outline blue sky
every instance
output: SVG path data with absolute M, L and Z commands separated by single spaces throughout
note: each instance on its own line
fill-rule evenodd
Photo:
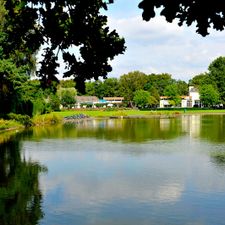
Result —
M 170 73 L 173 78 L 187 81 L 197 74 L 207 72 L 208 65 L 216 58 L 220 56 L 225 56 L 225 31 L 221 32 L 211 31 L 209 36 L 203 37 L 195 32 L 195 26 L 187 27 L 185 26 L 179 27 L 176 22 L 171 24 L 166 22 L 164 17 L 158 16 L 148 22 L 143 21 L 141 17 L 142 10 L 138 8 L 138 3 L 142 0 L 115 0 L 114 4 L 109 5 L 109 9 L 106 13 L 109 18 L 109 25 L 111 29 L 116 29 L 119 34 L 125 38 L 127 49 L 124 55 L 117 56 L 112 62 L 113 70 L 108 77 L 118 77 L 131 71 L 138 70 L 147 74 L 154 73 Z

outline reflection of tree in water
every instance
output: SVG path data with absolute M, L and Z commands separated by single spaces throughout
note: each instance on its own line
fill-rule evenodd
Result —
M 211 156 L 212 162 L 217 166 L 221 168 L 225 169 L 225 152 L 223 151 L 214 151 L 216 152 L 212 152 L 210 156 Z
M 0 144 L 0 225 L 33 225 L 38 224 L 38 221 L 43 217 L 43 213 L 41 209 L 41 202 L 42 196 L 41 192 L 39 188 L 39 183 L 38 178 L 40 172 L 46 170 L 36 163 L 31 162 L 21 158 L 20 152 L 21 148 L 20 142 L 16 138 L 6 143 Z

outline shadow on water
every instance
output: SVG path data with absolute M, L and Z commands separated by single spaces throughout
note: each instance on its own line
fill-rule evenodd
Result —
M 40 172 L 45 172 L 47 169 L 44 167 L 39 165 L 38 163 L 25 160 L 21 155 L 21 151 L 22 147 L 20 140 L 20 134 L 17 134 L 10 137 L 5 137 L 4 142 L 0 143 L 0 225 L 36 225 L 43 216 L 43 212 L 41 207 L 42 199 L 42 194 L 39 187 L 39 176 Z
M 210 154 L 211 160 L 213 163 L 215 165 L 224 171 L 225 171 L 225 151 L 214 151 Z

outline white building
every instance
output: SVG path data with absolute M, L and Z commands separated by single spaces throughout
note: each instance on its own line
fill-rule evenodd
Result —
M 198 106 L 196 107 L 200 107 L 201 106 L 200 99 L 200 95 L 198 91 L 198 89 L 193 86 L 189 86 L 189 95 L 191 99 L 191 107 Z
M 183 108 L 200 107 L 201 107 L 200 98 L 200 96 L 198 90 L 194 86 L 190 86 L 189 89 L 189 95 L 187 96 L 180 96 L 181 100 L 181 103 L 179 107 Z M 167 108 L 171 107 L 170 100 L 171 99 L 167 96 L 161 96 L 160 99 L 160 108 Z

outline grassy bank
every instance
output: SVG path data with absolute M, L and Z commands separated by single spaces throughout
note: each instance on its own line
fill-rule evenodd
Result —
M 20 123 L 14 120 L 6 120 L 0 119 L 0 132 L 8 130 L 16 129 L 20 129 L 23 128 L 23 125 Z
M 26 126 L 26 124 L 37 126 L 50 125 L 60 123 L 62 122 L 64 117 L 72 116 L 74 115 L 83 114 L 87 116 L 95 118 L 112 117 L 140 117 L 163 116 L 170 116 L 198 114 L 225 114 L 225 109 L 221 110 L 191 109 L 179 109 L 157 110 L 146 110 L 124 109 L 87 109 L 85 110 L 82 109 L 78 110 L 70 110 L 41 115 L 35 116 L 31 120 L 23 117 L 17 115 L 13 115 L 14 119 L 6 120 L 0 119 L 0 133 L 7 130 L 20 129 Z
M 66 111 L 56 112 L 54 114 L 62 118 L 68 116 L 70 116 L 78 114 L 84 114 L 90 117 L 110 117 L 131 116 L 139 116 L 144 117 L 160 115 L 173 115 L 192 114 L 225 114 L 225 110 L 205 110 L 197 109 L 199 110 L 191 109 L 187 109 L 163 110 L 136 110 L 130 109 L 132 110 L 96 110 L 90 109 L 92 110 L 70 110 Z
M 9 115 L 9 119 L 0 119 L 0 133 L 7 131 L 16 130 L 22 129 L 27 127 L 34 126 L 51 125 L 61 123 L 63 119 L 63 116 L 57 115 L 55 113 L 51 113 L 49 114 L 39 115 L 32 118 L 32 119 L 28 116 L 19 115 L 15 114 L 11 115 L 11 119 Z

